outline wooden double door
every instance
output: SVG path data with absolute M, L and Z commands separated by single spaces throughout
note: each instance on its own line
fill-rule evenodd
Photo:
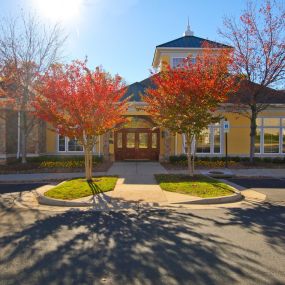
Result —
M 135 129 L 129 128 L 125 128 L 115 132 L 114 142 L 115 154 L 115 160 L 159 160 L 159 149 L 160 141 L 159 130 L 153 130 L 145 128 Z

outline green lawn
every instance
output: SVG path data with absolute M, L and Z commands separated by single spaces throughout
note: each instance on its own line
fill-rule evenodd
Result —
M 232 188 L 228 185 L 217 180 L 201 175 L 196 175 L 193 177 L 186 175 L 162 174 L 154 175 L 161 188 L 166 191 L 175 192 L 183 194 L 187 194 L 203 198 L 209 198 L 230 195 L 234 193 Z
M 44 193 L 45 196 L 56 199 L 70 200 L 84 197 L 103 192 L 112 191 L 115 186 L 117 181 L 117 177 L 107 176 L 101 177 L 94 177 L 92 183 L 88 183 L 85 179 L 81 178 L 69 180 L 64 182 L 53 188 Z

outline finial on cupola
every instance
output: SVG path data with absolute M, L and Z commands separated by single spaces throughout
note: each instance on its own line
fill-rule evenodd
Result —
M 188 19 L 187 28 L 183 35 L 186 36 L 193 36 L 194 34 L 194 32 L 190 29 L 189 20 L 189 16 Z

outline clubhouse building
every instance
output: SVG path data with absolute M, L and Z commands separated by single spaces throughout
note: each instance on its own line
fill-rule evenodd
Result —
M 129 106 L 127 113 L 128 121 L 122 128 L 108 133 L 99 137 L 97 146 L 93 153 L 97 155 L 102 155 L 105 159 L 118 161 L 129 160 L 167 160 L 170 155 L 179 155 L 185 153 L 185 137 L 181 134 L 172 134 L 166 129 L 157 128 L 152 119 L 141 107 L 145 105 L 143 99 L 146 89 L 151 85 L 151 79 L 147 78 L 129 85 L 125 97 L 130 97 Z M 267 157 L 285 157 L 285 91 L 279 91 L 268 88 L 264 92 L 272 95 L 263 97 L 265 101 L 260 103 L 268 104 L 268 108 L 259 115 L 255 148 L 256 156 Z M 179 65 L 185 57 L 191 56 L 194 62 L 196 55 L 201 52 L 203 42 L 209 42 L 219 48 L 229 47 L 222 44 L 195 36 L 188 25 L 187 29 L 183 36 L 155 47 L 152 65 L 154 69 L 163 70 L 165 62 L 172 67 Z M 61 136 L 41 121 L 31 132 L 28 139 L 28 156 L 53 155 L 83 155 L 83 148 L 76 140 Z M 249 156 L 250 132 L 250 120 L 226 107 L 231 105 L 230 99 L 220 110 L 221 114 L 229 123 L 230 128 L 227 135 L 229 156 Z M 0 163 L 15 158 L 19 148 L 18 142 L 19 134 L 17 114 L 9 110 L 0 110 L 6 119 L 0 119 Z M 211 125 L 203 133 L 201 137 L 195 144 L 197 156 L 218 157 L 225 156 L 225 140 L 224 119 L 219 123 Z

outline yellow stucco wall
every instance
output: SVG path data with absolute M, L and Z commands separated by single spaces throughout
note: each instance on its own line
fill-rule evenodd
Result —
M 233 113 L 224 113 L 223 116 L 227 118 L 230 123 L 230 130 L 228 134 L 228 154 L 234 156 L 239 156 L 237 155 L 246 156 L 249 154 L 250 132 L 250 123 L 249 119 L 244 116 Z M 57 153 L 57 136 L 55 132 L 51 131 L 48 125 L 46 132 L 46 137 L 47 153 Z M 175 135 L 171 135 L 171 155 L 179 154 L 183 153 L 182 144 L 182 135 L 178 134 L 176 138 Z M 284 110 L 280 109 L 273 109 L 267 110 L 260 114 L 259 117 L 285 117 L 285 107 Z M 142 110 L 138 110 L 135 106 L 131 106 L 128 111 L 126 115 L 146 115 L 146 112 Z M 96 146 L 96 154 L 103 154 L 103 150 L 104 144 L 102 135 Z M 161 129 L 160 140 L 160 155 L 163 156 L 165 152 L 165 145 L 163 135 L 163 129 Z M 114 145 L 112 142 L 109 146 L 110 154 L 114 154 Z M 224 139 L 226 135 L 222 134 L 223 138 L 221 147 L 224 145 Z M 113 134 L 111 140 L 114 140 L 114 136 Z M 223 155 L 223 152 L 220 154 Z
M 57 135 L 55 131 L 52 131 L 51 125 L 47 124 L 46 133 L 46 143 L 47 153 L 53 153 L 57 151 L 56 140 Z
M 228 154 L 231 155 L 248 155 L 249 153 L 250 136 L 250 123 L 249 119 L 243 116 L 231 113 L 226 113 L 225 116 L 228 120 L 230 124 L 230 130 L 228 134 Z
M 164 56 L 161 56 L 161 69 L 164 70 L 165 70 L 168 65 L 170 65 L 170 56 L 166 55 L 162 55 Z

